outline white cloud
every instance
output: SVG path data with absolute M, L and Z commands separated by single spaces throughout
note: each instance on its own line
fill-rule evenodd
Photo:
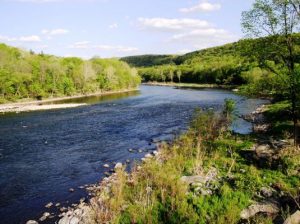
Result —
M 88 41 L 79 41 L 81 42 L 77 42 L 72 45 L 69 46 L 69 48 L 76 49 L 95 49 L 105 51 L 122 52 L 134 52 L 138 51 L 138 48 L 134 47 L 130 47 L 119 45 L 93 45 Z
M 217 27 L 213 24 L 208 22 L 209 21 L 195 19 L 183 18 L 184 19 L 176 18 L 172 19 L 166 18 L 139 18 L 138 20 L 142 26 L 150 31 L 171 32 L 171 36 L 165 40 L 165 43 L 176 45 L 180 45 L 184 48 L 193 49 L 210 47 L 224 44 L 230 42 L 236 41 L 239 37 L 226 30 Z
M 88 41 L 80 41 L 82 42 L 77 42 L 72 45 L 69 46 L 69 48 L 78 49 L 85 49 L 90 48 L 89 45 L 90 42 Z
M 46 49 L 50 47 L 47 45 L 38 45 L 40 46 L 36 46 L 41 49 Z
M 45 3 L 67 2 L 72 2 L 70 3 L 79 2 L 107 2 L 110 0 L 7 0 L 5 1 L 12 2 L 34 3 L 40 4 Z
M 118 28 L 118 24 L 116 23 L 114 23 L 108 26 L 110 27 L 108 28 L 113 29 L 117 29 Z
M 145 28 L 149 28 L 157 30 L 166 31 L 179 31 L 190 28 L 205 28 L 210 26 L 210 24 L 206 21 L 205 20 L 191 19 L 186 18 L 180 19 L 157 18 L 139 18 L 138 20 L 143 27 Z
M 21 2 L 26 2 L 39 3 L 43 3 L 54 2 L 58 2 L 63 0 L 16 0 L 14 1 Z
M 39 42 L 41 41 L 40 37 L 36 35 L 26 36 L 16 37 L 12 37 L 4 36 L 0 35 L 0 41 L 7 42 Z
M 193 50 L 187 49 L 180 49 L 182 50 L 178 50 L 177 53 L 178 54 L 182 55 L 192 51 Z
M 198 4 L 189 8 L 181 8 L 179 11 L 183 13 L 201 12 L 209 12 L 216 11 L 221 9 L 221 4 L 215 3 L 215 4 L 204 1 L 205 2 L 201 2 Z
M 24 42 L 40 42 L 41 40 L 39 36 L 35 35 L 30 35 L 32 36 L 23 36 L 19 38 L 19 41 Z
M 134 47 L 129 47 L 118 45 L 120 46 L 108 45 L 93 45 L 95 46 L 91 46 L 95 49 L 111 51 L 122 52 L 134 52 L 138 51 L 138 48 Z
M 17 41 L 17 38 L 4 36 L 0 35 L 0 41 L 9 42 Z
M 230 33 L 230 32 L 223 29 L 211 28 L 207 28 L 209 29 L 198 29 L 189 31 L 189 32 L 172 35 L 171 42 L 181 42 L 185 43 L 187 42 L 193 45 L 196 49 L 201 49 L 218 45 L 221 45 L 229 42 L 233 42 L 239 39 L 239 37 Z
M 58 29 L 54 29 L 52 30 L 44 29 L 41 31 L 42 33 L 43 34 L 52 36 L 57 35 L 63 35 L 69 33 L 69 30 L 65 29 L 61 29 L 62 28 Z

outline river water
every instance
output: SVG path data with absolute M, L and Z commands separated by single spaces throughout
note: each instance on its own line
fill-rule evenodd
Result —
M 255 99 L 250 99 L 239 96 L 229 91 L 209 89 L 177 89 L 169 87 L 141 86 L 141 90 L 134 92 L 101 97 L 91 97 L 64 101 L 64 103 L 85 102 L 87 106 L 76 108 L 0 115 L 0 223 L 24 223 L 29 219 L 38 219 L 44 211 L 57 212 L 56 207 L 48 210 L 43 207 L 49 202 L 58 203 L 67 206 L 77 201 L 82 197 L 86 197 L 86 191 L 77 187 L 96 182 L 103 178 L 106 169 L 102 167 L 105 163 L 124 162 L 128 159 L 139 159 L 155 147 L 151 142 L 156 139 L 163 139 L 168 140 L 186 129 L 195 108 L 201 107 L 205 109 L 212 108 L 221 111 L 224 99 L 229 98 L 236 100 L 238 114 L 247 114 L 266 101 Z M 251 132 L 252 124 L 237 118 L 232 128 L 237 132 L 246 133 Z M 143 149 L 144 153 L 129 153 L 129 148 L 136 149 Z M 74 188 L 76 192 L 69 192 L 69 188 Z

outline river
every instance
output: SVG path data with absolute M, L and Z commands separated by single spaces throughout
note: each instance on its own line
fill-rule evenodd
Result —
M 156 139 L 163 139 L 168 140 L 186 129 L 188 125 L 195 108 L 201 107 L 205 109 L 212 108 L 220 111 L 225 98 L 235 99 L 238 114 L 247 114 L 266 101 L 255 99 L 250 99 L 237 95 L 230 91 L 211 89 L 178 89 L 170 87 L 141 86 L 141 90 L 134 92 L 101 97 L 91 97 L 64 101 L 64 103 L 89 103 L 84 107 L 57 110 L 29 112 L 17 114 L 13 113 L 0 116 L 0 223 L 13 224 L 25 223 L 29 219 L 37 219 L 46 211 L 57 213 L 56 207 L 49 210 L 43 207 L 49 202 L 58 203 L 67 206 L 77 201 L 82 197 L 87 197 L 85 190 L 77 188 L 83 185 L 97 182 L 104 177 L 104 172 L 108 170 L 102 166 L 106 163 L 124 162 L 128 159 L 140 159 L 149 151 L 153 150 L 155 146 L 151 142 Z M 251 124 L 241 119 L 236 119 L 233 126 L 234 130 L 241 133 L 249 133 L 252 128 Z M 129 153 L 130 149 L 143 149 L 143 153 Z M 74 188 L 75 192 L 69 192 L 69 188 Z

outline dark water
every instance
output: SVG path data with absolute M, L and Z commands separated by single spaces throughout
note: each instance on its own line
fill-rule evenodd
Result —
M 71 203 L 79 200 L 81 196 L 86 196 L 85 192 L 77 187 L 85 184 L 94 183 L 102 178 L 105 171 L 102 164 L 116 161 L 123 162 L 127 159 L 141 158 L 146 153 L 131 153 L 127 150 L 131 148 L 148 150 L 153 149 L 154 145 L 149 145 L 152 139 L 160 137 L 168 139 L 186 128 L 194 109 L 198 107 L 220 109 L 225 98 L 231 98 L 236 101 L 239 114 L 249 113 L 265 101 L 254 99 L 249 99 L 239 96 L 227 91 L 206 89 L 201 90 L 181 89 L 176 89 L 169 87 L 158 87 L 142 86 L 140 92 L 136 92 L 103 97 L 95 97 L 73 100 L 68 102 L 87 102 L 93 104 L 77 108 L 16 114 L 0 115 L 0 223 L 23 223 L 29 219 L 38 219 L 45 210 L 44 205 L 49 202 Z M 234 126 L 235 130 L 244 133 L 251 131 L 251 124 L 241 120 L 237 120 Z M 75 188 L 75 193 L 69 193 L 68 188 Z

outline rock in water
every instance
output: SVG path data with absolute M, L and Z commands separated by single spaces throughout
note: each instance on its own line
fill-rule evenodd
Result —
M 34 220 L 30 220 L 25 223 L 27 224 L 38 224 L 38 222 Z
M 69 211 L 63 215 L 65 216 L 59 220 L 58 224 L 82 224 L 93 223 L 92 220 L 89 220 L 89 216 L 88 215 L 91 211 L 91 209 L 87 206 L 84 204 L 80 204 L 77 209 L 76 209 L 72 211 Z
M 123 166 L 122 163 L 118 163 L 116 164 L 114 169 L 117 170 L 118 169 L 122 169 Z
M 111 167 L 107 164 L 104 164 L 103 166 L 104 168 L 108 168 Z
M 50 202 L 46 205 L 45 206 L 46 208 L 50 208 L 54 205 L 52 204 L 54 203 Z
M 147 158 L 152 158 L 153 156 L 149 153 L 147 154 L 146 154 L 144 158 L 149 159 Z
M 44 215 L 38 220 L 42 221 L 45 221 L 50 215 L 50 213 L 46 212 L 42 214 Z
M 300 224 L 300 210 L 297 211 L 285 220 L 284 224 Z

